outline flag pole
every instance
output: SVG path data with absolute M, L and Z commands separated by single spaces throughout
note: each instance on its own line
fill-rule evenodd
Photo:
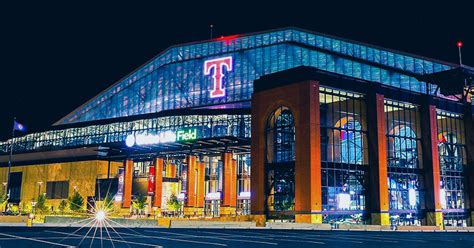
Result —
M 10 191 L 9 187 L 10 179 L 11 166 L 13 149 L 14 143 L 15 125 L 16 117 L 13 118 L 13 119 L 11 144 L 10 145 L 10 150 L 8 163 L 8 167 L 6 189 L 8 193 L 7 194 L 7 202 L 10 198 Z

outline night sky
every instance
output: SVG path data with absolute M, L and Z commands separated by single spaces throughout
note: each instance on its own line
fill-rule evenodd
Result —
M 284 6 L 275 1 L 264 3 L 237 1 L 215 1 L 213 5 L 200 5 L 198 0 L 192 5 L 176 0 L 176 7 L 159 3 L 153 4 L 143 2 L 132 5 L 118 4 L 114 2 L 84 4 L 80 1 L 64 1 L 56 3 L 27 3 L 23 1 L 11 1 L 19 4 L 0 3 L 0 141 L 10 137 L 12 117 L 16 116 L 30 131 L 45 130 L 53 123 L 171 45 L 209 38 L 209 25 L 214 24 L 214 36 L 239 34 L 289 26 L 294 26 L 447 61 L 458 63 L 456 40 L 464 41 L 463 63 L 474 67 L 474 19 L 469 5 L 452 2 L 445 6 L 433 5 L 434 1 L 428 1 L 424 4 L 397 1 L 397 6 L 381 1 L 376 4 L 363 4 L 358 1 L 327 1 L 335 4 L 323 4 L 313 0 L 312 4 L 289 1 Z

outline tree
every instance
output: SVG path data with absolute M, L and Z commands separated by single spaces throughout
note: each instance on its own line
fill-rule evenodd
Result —
M 101 201 L 97 201 L 95 202 L 96 206 L 95 205 L 96 211 L 97 211 L 101 210 L 106 212 L 109 214 L 113 213 L 115 208 L 113 198 L 111 195 L 107 194 L 105 198 Z
M 172 194 L 168 200 L 167 205 L 169 209 L 173 211 L 177 211 L 181 208 L 181 204 L 176 195 L 174 194 Z
M 70 203 L 70 209 L 73 211 L 77 212 L 81 210 L 82 210 L 84 203 L 84 199 L 76 190 L 75 192 L 71 198 L 69 199 Z
M 37 204 L 36 202 L 35 209 L 36 213 L 41 214 L 45 214 L 50 210 L 48 206 L 47 205 L 47 198 L 45 194 L 40 194 L 38 197 Z
M 147 204 L 147 198 L 144 196 L 137 196 L 135 200 L 133 201 L 132 206 L 133 209 L 137 210 L 140 215 L 141 215 L 145 208 L 146 208 Z
M 8 198 L 6 194 L 2 194 L 1 196 L 0 194 L 0 209 L 3 211 L 7 210 L 5 209 L 7 202 Z
M 109 211 L 113 209 L 114 207 L 113 197 L 109 194 L 107 194 L 103 201 L 104 207 L 104 209 Z
M 64 212 L 65 212 L 68 205 L 67 201 L 63 199 L 63 201 L 62 199 L 59 205 L 59 208 L 60 214 L 64 214 Z

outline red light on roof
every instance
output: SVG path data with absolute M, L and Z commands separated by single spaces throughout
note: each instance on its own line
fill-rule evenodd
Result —
M 229 36 L 221 36 L 219 39 L 224 41 L 226 45 L 230 44 L 231 41 L 239 37 L 239 35 L 231 35 Z
M 463 42 L 462 41 L 459 41 L 458 40 L 457 45 L 460 49 L 463 45 Z

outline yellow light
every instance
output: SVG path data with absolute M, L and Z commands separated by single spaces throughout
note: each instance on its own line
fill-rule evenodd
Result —
M 97 211 L 95 215 L 95 219 L 98 221 L 102 221 L 104 220 L 106 216 L 106 212 L 102 210 L 98 210 L 100 211 Z

